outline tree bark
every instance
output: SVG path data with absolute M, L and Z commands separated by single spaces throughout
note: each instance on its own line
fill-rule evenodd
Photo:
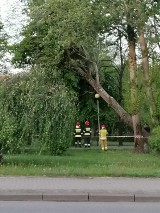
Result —
M 122 35 L 121 30 L 118 29 L 119 45 L 120 62 L 120 69 L 118 70 L 119 84 L 119 102 L 120 106 L 123 100 L 122 89 L 124 88 L 122 88 L 123 86 L 122 81 L 124 74 L 125 65 L 124 60 L 122 49 Z M 120 119 L 119 121 L 119 127 L 118 132 L 119 130 L 119 135 L 122 135 L 123 133 L 123 125 Z M 123 146 L 123 138 L 119 138 L 119 146 Z
M 158 119 L 156 117 L 156 107 L 155 102 L 151 85 L 151 83 L 149 71 L 149 65 L 148 50 L 143 28 L 142 28 L 138 30 L 139 37 L 139 41 L 141 49 L 142 57 L 142 64 L 143 68 L 144 80 L 145 84 L 146 92 L 148 99 L 150 110 L 150 114 L 152 122 L 152 124 L 154 127 L 157 123 L 158 125 Z
M 134 27 L 132 27 L 129 23 L 127 27 L 128 41 L 128 58 L 130 75 L 131 91 L 131 98 L 132 114 L 132 118 L 134 134 L 134 138 L 135 150 L 137 153 L 143 153 L 144 151 L 144 141 L 142 137 L 143 133 L 142 132 L 142 127 L 140 121 L 139 113 L 138 96 L 138 92 L 136 82 L 136 60 L 135 41 L 135 36 Z

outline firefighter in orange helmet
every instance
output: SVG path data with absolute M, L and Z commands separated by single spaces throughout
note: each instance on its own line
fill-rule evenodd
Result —
M 100 145 L 102 150 L 107 150 L 107 138 L 108 132 L 104 124 L 102 124 L 101 127 L 99 134 L 100 138 Z
M 92 132 L 90 127 L 89 124 L 90 126 L 89 121 L 86 121 L 85 124 L 85 128 L 83 132 L 84 138 L 84 143 L 85 141 L 84 146 L 86 147 L 90 147 L 91 133 Z
M 77 146 L 81 147 L 81 139 L 83 132 L 82 134 L 82 130 L 80 126 L 80 122 L 77 122 L 76 125 L 76 127 L 74 131 L 75 143 L 76 148 Z

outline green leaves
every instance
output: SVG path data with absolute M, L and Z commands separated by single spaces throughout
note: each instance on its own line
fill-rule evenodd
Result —
M 75 99 L 72 92 L 67 89 L 62 81 L 52 75 L 52 79 L 49 79 L 45 72 L 40 72 L 40 70 L 33 70 L 32 72 L 15 76 L 1 85 L 1 101 L 0 114 L 3 119 L 1 119 L 0 130 L 0 137 L 6 149 L 7 149 L 12 153 L 23 152 L 26 146 L 34 146 L 35 142 L 37 143 L 37 148 L 40 153 L 44 148 L 49 150 L 51 154 L 61 154 L 68 148 L 72 140 L 72 127 L 75 117 L 75 110 L 74 105 Z M 56 71 L 52 70 L 53 74 Z
M 17 46 L 15 46 L 15 56 L 13 61 L 14 63 L 18 62 L 21 66 L 23 63 L 28 64 L 47 63 L 59 63 L 59 57 L 61 57 L 61 53 L 65 48 L 69 47 L 71 43 L 75 43 L 79 46 L 85 46 L 86 50 L 92 49 L 90 47 L 96 45 L 97 36 L 99 32 L 97 31 L 97 27 L 94 23 L 95 19 L 91 5 L 87 0 L 79 3 L 79 0 L 69 1 L 66 0 L 62 1 L 58 0 L 52 1 L 49 0 L 39 6 L 31 5 L 30 10 L 30 15 L 31 21 L 28 26 L 27 25 L 22 34 L 24 37 L 23 41 Z
M 156 126 L 158 127 L 154 128 L 152 132 L 150 137 L 149 138 L 149 143 L 151 150 L 155 151 L 159 153 L 160 153 L 160 126 Z

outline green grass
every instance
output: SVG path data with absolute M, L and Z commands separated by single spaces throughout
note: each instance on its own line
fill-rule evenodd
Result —
M 86 176 L 84 177 L 91 176 L 89 177 L 98 176 L 113 176 L 148 177 L 160 177 L 160 164 L 159 155 L 151 154 L 136 154 L 131 151 L 113 150 L 109 150 L 106 152 L 96 149 L 87 150 L 83 149 L 71 149 L 66 152 L 64 156 L 30 155 L 4 155 L 4 164 L 0 168 L 0 175 L 11 175 L 15 176 L 19 175 L 30 176 L 80 176 L 78 177 Z

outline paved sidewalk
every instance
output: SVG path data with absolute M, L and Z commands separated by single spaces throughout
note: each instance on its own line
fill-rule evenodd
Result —
M 160 178 L 124 178 L 122 177 L 118 178 L 106 177 L 84 178 L 53 177 L 5 177 L 1 176 L 0 179 L 0 201 L 5 200 L 11 201 L 16 200 L 20 201 L 21 200 L 49 201 L 75 201 L 106 202 L 116 202 L 120 201 L 129 202 L 160 202 Z

